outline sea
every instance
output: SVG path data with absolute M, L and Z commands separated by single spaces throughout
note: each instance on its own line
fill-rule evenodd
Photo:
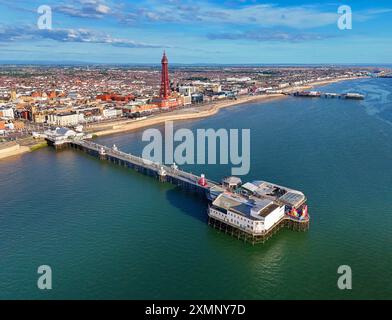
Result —
M 366 96 L 365 101 L 351 100 L 290 97 L 228 108 L 209 118 L 175 123 L 175 128 L 251 129 L 250 173 L 240 178 L 244 181 L 264 180 L 303 191 L 308 199 L 311 223 L 309 232 L 282 230 L 266 243 L 253 246 L 209 227 L 207 223 L 207 203 L 198 197 L 128 169 L 95 159 L 81 152 L 70 150 L 57 151 L 48 148 L 0 161 L 0 299 L 306 299 L 392 299 L 392 137 L 392 79 L 371 78 L 341 82 L 317 88 L 325 92 L 359 92 Z M 110 146 L 116 144 L 121 150 L 140 155 L 147 142 L 142 141 L 143 130 L 98 138 L 96 142 Z M 184 169 L 217 181 L 231 174 L 231 165 L 195 165 L 180 166 Z M 52 271 L 52 290 L 39 290 L 38 285 L 38 266 L 49 265 Z M 352 290 L 341 290 L 338 285 L 340 266 L 348 266 L 352 274 Z

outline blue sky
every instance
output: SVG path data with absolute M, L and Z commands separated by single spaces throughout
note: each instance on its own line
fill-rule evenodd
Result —
M 41 61 L 75 61 L 109 63 L 158 63 L 164 47 L 168 53 L 171 63 L 223 63 L 227 64 L 314 63 L 371 63 L 375 64 L 392 63 L 392 1 L 329 1 L 323 2 L 307 1 L 209 0 L 195 1 L 185 0 L 74 0 L 0 0 L 0 60 Z M 337 26 L 339 5 L 350 5 L 353 13 L 353 30 L 340 30 Z M 52 9 L 52 30 L 41 30 L 37 28 L 38 15 L 37 8 L 42 5 L 49 5 Z

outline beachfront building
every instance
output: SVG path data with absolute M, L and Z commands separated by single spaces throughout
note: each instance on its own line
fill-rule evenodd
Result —
M 78 125 L 80 123 L 84 121 L 84 115 L 83 113 L 69 112 L 68 113 L 54 114 L 50 114 L 49 113 L 47 123 L 63 127 L 70 126 Z
M 103 117 L 106 118 L 115 118 L 120 117 L 124 114 L 123 113 L 122 109 L 110 108 L 104 108 L 102 112 Z
M 197 88 L 194 86 L 180 86 L 178 90 L 180 94 L 181 94 L 185 96 L 191 96 L 193 94 L 197 92 Z
M 53 145 L 61 145 L 67 141 L 77 139 L 81 139 L 84 137 L 84 133 L 75 131 L 65 127 L 59 127 L 53 130 L 48 130 L 44 132 L 43 136 L 50 140 Z
M 158 111 L 158 107 L 154 104 L 142 104 L 138 106 L 135 106 L 131 109 L 131 113 L 137 113 L 139 112 L 141 114 L 147 113 L 151 113 L 157 111 Z
M 205 102 L 204 101 L 204 95 L 200 93 L 196 93 L 191 95 L 191 103 L 196 104 Z

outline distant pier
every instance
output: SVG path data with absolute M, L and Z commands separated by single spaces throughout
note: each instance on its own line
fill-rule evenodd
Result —
M 342 99 L 357 100 L 364 100 L 365 96 L 361 94 L 357 93 L 346 93 L 342 94 L 336 93 L 327 93 L 316 91 L 298 91 L 291 94 L 292 96 L 297 97 L 318 98 Z

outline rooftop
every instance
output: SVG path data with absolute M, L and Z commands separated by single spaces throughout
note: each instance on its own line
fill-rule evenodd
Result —
M 213 203 L 214 206 L 221 208 L 225 210 L 229 210 L 236 213 L 253 220 L 262 220 L 275 210 L 281 206 L 268 199 L 247 199 L 238 195 L 230 194 L 225 193 L 220 195 Z
M 286 204 L 291 206 L 296 207 L 300 206 L 306 199 L 305 195 L 302 192 L 278 185 L 264 181 L 255 181 L 251 183 L 246 183 L 241 187 L 244 189 L 251 192 L 252 195 L 256 198 L 265 198 L 273 200 L 278 200 Z

